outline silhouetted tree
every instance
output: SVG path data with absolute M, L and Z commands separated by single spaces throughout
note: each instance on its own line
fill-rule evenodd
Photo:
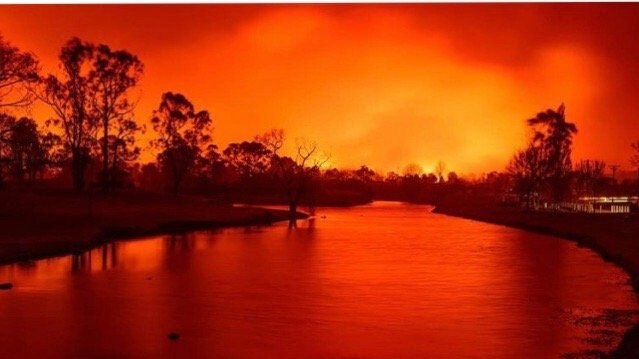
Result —
M 593 160 L 582 160 L 576 164 L 575 169 L 576 178 L 579 189 L 584 194 L 594 195 L 599 191 L 603 183 L 605 169 L 606 165 L 603 161 Z
M 142 188 L 150 190 L 161 190 L 162 184 L 164 181 L 164 177 L 163 179 L 159 167 L 154 163 L 148 163 L 141 166 L 138 181 L 138 185 Z
M 376 175 L 376 173 L 365 165 L 362 165 L 359 169 L 354 172 L 355 176 L 362 182 L 366 183 L 370 183 Z
M 16 119 L 12 116 L 0 112 L 0 186 L 4 185 L 5 172 L 9 165 L 11 158 L 10 144 L 11 132 L 15 123 Z
M 515 190 L 520 196 L 524 197 L 527 209 L 536 205 L 536 199 L 541 190 L 542 184 L 547 172 L 547 168 L 545 162 L 543 149 L 530 143 L 529 147 L 516 153 L 508 165 L 507 170 L 515 180 Z
M 136 138 L 134 137 L 139 133 L 144 132 L 144 128 L 139 125 L 136 121 L 121 117 L 117 117 L 110 126 L 114 128 L 108 138 L 108 144 L 110 163 L 110 168 L 108 177 L 102 179 L 109 181 L 108 187 L 112 188 L 117 187 L 122 185 L 127 174 L 127 170 L 126 165 L 131 162 L 136 160 L 139 156 L 141 151 L 140 147 L 135 145 Z
M 282 185 L 285 192 L 290 212 L 292 216 L 296 211 L 301 201 L 312 194 L 313 184 L 313 180 L 319 176 L 321 167 L 328 161 L 329 156 L 320 153 L 317 144 L 301 141 L 297 146 L 295 157 L 280 156 L 274 153 L 273 167 L 274 173 Z
M 65 146 L 71 157 L 71 170 L 75 190 L 82 190 L 85 186 L 85 176 L 88 165 L 91 158 L 90 151 L 95 142 L 97 127 L 97 122 L 91 114 L 92 94 L 89 72 L 93 49 L 92 45 L 81 41 L 77 38 L 72 38 L 62 47 L 59 57 L 62 74 L 59 79 L 56 75 L 49 75 L 41 80 L 41 89 L 37 92 L 40 99 L 51 107 L 56 117 L 46 123 L 61 127 Z
M 434 184 L 438 182 L 438 177 L 433 173 L 429 173 L 424 176 L 426 176 L 424 180 L 426 184 Z
M 209 144 L 203 156 L 201 157 L 200 172 L 211 181 L 214 182 L 220 179 L 224 174 L 226 167 L 227 162 L 226 161 L 218 150 L 218 146 L 214 144 Z
M 134 103 L 127 98 L 128 91 L 137 84 L 143 72 L 143 64 L 136 56 L 124 50 L 112 50 L 109 46 L 102 44 L 95 46 L 91 44 L 84 45 L 91 50 L 91 70 L 88 74 L 94 115 L 101 125 L 102 129 L 101 147 L 102 155 L 102 172 L 101 176 L 103 189 L 108 190 L 112 182 L 113 170 L 117 171 L 116 158 L 111 156 L 118 156 L 118 149 L 122 149 L 122 141 L 118 141 L 117 134 L 115 139 L 110 136 L 110 130 L 116 120 L 117 122 L 115 132 L 124 128 L 133 128 L 132 120 L 122 120 L 131 114 L 134 108 Z M 116 151 L 112 151 L 115 145 Z
M 639 141 L 636 142 L 631 144 L 631 148 L 633 149 L 633 153 L 631 156 L 630 161 L 631 165 L 637 170 L 638 179 L 639 177 Z
M 249 180 L 255 177 L 266 173 L 270 166 L 273 153 L 262 143 L 255 141 L 246 141 L 239 143 L 231 143 L 223 152 L 226 159 L 235 169 L 240 176 L 245 180 Z
M 154 111 L 154 115 L 151 121 L 154 129 L 159 137 L 152 141 L 152 145 L 159 150 L 158 160 L 164 172 L 168 174 L 171 180 L 172 193 L 177 194 L 181 183 L 185 176 L 194 166 L 201 152 L 201 147 L 211 141 L 210 131 L 212 121 L 207 110 L 195 111 L 193 104 L 183 95 L 178 93 L 167 92 L 162 95 L 162 99 L 158 109 Z
M 25 106 L 31 104 L 33 97 L 31 92 L 27 90 L 27 85 L 36 82 L 38 78 L 38 63 L 34 55 L 30 53 L 21 51 L 16 47 L 13 46 L 0 35 L 0 110 L 6 107 L 21 106 Z
M 269 150 L 273 154 L 277 154 L 282 147 L 284 143 L 284 129 L 271 129 L 263 134 L 255 136 L 254 141 L 260 143 Z
M 21 181 L 27 179 L 34 181 L 38 173 L 40 173 L 48 166 L 56 165 L 56 157 L 58 154 L 53 152 L 54 148 L 59 143 L 59 137 L 50 133 L 43 134 L 38 130 L 36 122 L 29 118 L 23 117 L 17 120 L 13 117 L 5 114 L 0 114 L 0 184 L 4 179 L 4 172 L 11 173 L 14 179 Z
M 571 153 L 572 139 L 573 135 L 577 133 L 576 125 L 566 121 L 564 104 L 562 104 L 555 110 L 551 109 L 538 113 L 535 117 L 528 120 L 528 123 L 534 130 L 533 142 L 537 144 L 543 151 L 548 172 L 548 174 L 554 201 L 560 201 L 565 197 L 568 185 L 568 176 L 571 170 Z
M 422 167 L 415 163 L 411 163 L 404 167 L 404 168 L 402 172 L 404 176 L 417 176 L 422 175 L 423 171 Z
M 448 173 L 447 179 L 447 183 L 451 184 L 455 184 L 459 183 L 460 179 L 456 172 L 452 171 Z
M 28 174 L 30 179 L 33 180 L 37 171 L 44 165 L 44 158 L 46 158 L 40 145 L 40 141 L 36 123 L 31 119 L 24 117 L 16 121 L 13 125 L 9 140 L 9 144 L 11 152 L 11 166 L 14 178 L 20 181 L 25 180 L 25 174 Z

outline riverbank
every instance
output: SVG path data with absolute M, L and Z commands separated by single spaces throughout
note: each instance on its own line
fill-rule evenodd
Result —
M 639 216 L 635 214 L 596 214 L 574 213 L 534 212 L 497 205 L 489 199 L 450 199 L 438 204 L 433 212 L 437 213 L 508 226 L 538 233 L 551 235 L 574 241 L 580 245 L 592 249 L 605 259 L 621 267 L 629 274 L 635 292 L 639 292 Z M 616 350 L 609 355 L 613 358 L 639 358 L 639 322 L 627 332 Z
M 288 211 L 251 207 L 234 207 L 230 205 L 217 203 L 194 197 L 177 197 L 137 191 L 126 191 L 106 194 L 98 193 L 85 193 L 33 191 L 15 191 L 1 190 L 0 198 L 0 263 L 29 260 L 58 255 L 81 252 L 102 244 L 118 239 L 157 234 L 225 227 L 255 225 L 265 225 L 290 219 Z M 298 213 L 296 218 L 305 218 L 304 214 Z

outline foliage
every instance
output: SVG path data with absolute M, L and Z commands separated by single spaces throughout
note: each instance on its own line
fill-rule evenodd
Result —
M 151 122 L 154 130 L 158 136 L 150 144 L 160 151 L 157 158 L 163 171 L 170 177 L 172 193 L 177 194 L 181 183 L 186 175 L 195 165 L 200 155 L 202 147 L 211 141 L 211 127 L 212 121 L 209 114 L 206 110 L 196 111 L 193 104 L 183 95 L 178 93 L 166 92 L 162 96 L 159 108 L 155 110 Z
M 38 77 L 38 62 L 34 55 L 30 53 L 21 51 L 6 41 L 0 35 L 0 109 L 9 107 L 24 106 L 30 105 L 33 100 L 32 92 L 28 91 L 28 86 L 37 81 Z
M 526 121 L 534 130 L 532 141 L 533 146 L 538 147 L 543 157 L 542 162 L 547 172 L 547 178 L 550 184 L 553 200 L 558 201 L 562 200 L 567 194 L 568 188 L 568 177 L 572 168 L 571 159 L 572 136 L 577 133 L 576 125 L 567 121 L 565 114 L 565 107 L 562 103 L 556 110 L 550 109 L 539 113 L 534 117 Z

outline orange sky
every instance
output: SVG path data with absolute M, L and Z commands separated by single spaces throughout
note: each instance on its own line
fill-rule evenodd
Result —
M 636 99 L 639 87 L 639 47 L 635 40 L 639 30 L 639 4 L 606 5 L 594 4 L 444 5 L 180 5 L 0 6 L 0 32 L 12 43 L 38 55 L 46 72 L 55 72 L 59 47 L 71 36 L 128 50 L 138 55 L 145 65 L 145 76 L 135 95 L 141 97 L 135 116 L 146 123 L 164 91 L 182 91 L 200 109 L 208 109 L 214 117 L 214 140 L 223 147 L 275 127 L 286 129 L 289 147 L 302 137 L 316 141 L 331 157 L 332 166 L 353 167 L 365 163 L 380 171 L 399 170 L 412 161 L 431 171 L 438 160 L 446 162 L 448 168 L 465 174 L 503 168 L 515 149 L 524 145 L 527 133 L 524 120 L 540 110 L 566 101 L 568 118 L 577 123 L 580 131 L 575 142 L 575 157 L 601 159 L 628 167 L 629 144 L 639 139 L 639 103 Z M 43 107 L 35 107 L 33 115 L 43 121 L 48 115 Z

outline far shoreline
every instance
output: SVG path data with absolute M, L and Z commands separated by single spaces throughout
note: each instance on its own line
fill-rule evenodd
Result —
M 0 205 L 0 248 L 0 265 L 32 261 L 47 258 L 81 253 L 112 242 L 146 236 L 181 233 L 193 231 L 235 227 L 271 225 L 277 222 L 307 218 L 308 214 L 297 212 L 292 215 L 289 211 L 262 207 L 255 205 L 238 207 L 228 204 L 211 202 L 200 198 L 169 196 L 133 191 L 122 193 L 101 195 L 96 193 L 91 199 L 85 194 L 63 193 L 2 193 L 7 201 Z
M 483 201 L 476 202 L 471 200 L 466 202 L 460 201 L 445 202 L 435 206 L 434 213 L 505 226 L 540 234 L 548 235 L 574 242 L 579 246 L 589 249 L 598 254 L 603 260 L 619 267 L 628 275 L 635 293 L 639 293 L 639 220 L 636 214 L 606 214 L 602 215 L 592 214 L 540 212 L 525 211 L 510 207 L 503 207 Z M 606 354 L 605 358 L 639 358 L 639 321 L 626 331 L 616 349 Z M 616 224 L 627 224 L 620 227 Z

